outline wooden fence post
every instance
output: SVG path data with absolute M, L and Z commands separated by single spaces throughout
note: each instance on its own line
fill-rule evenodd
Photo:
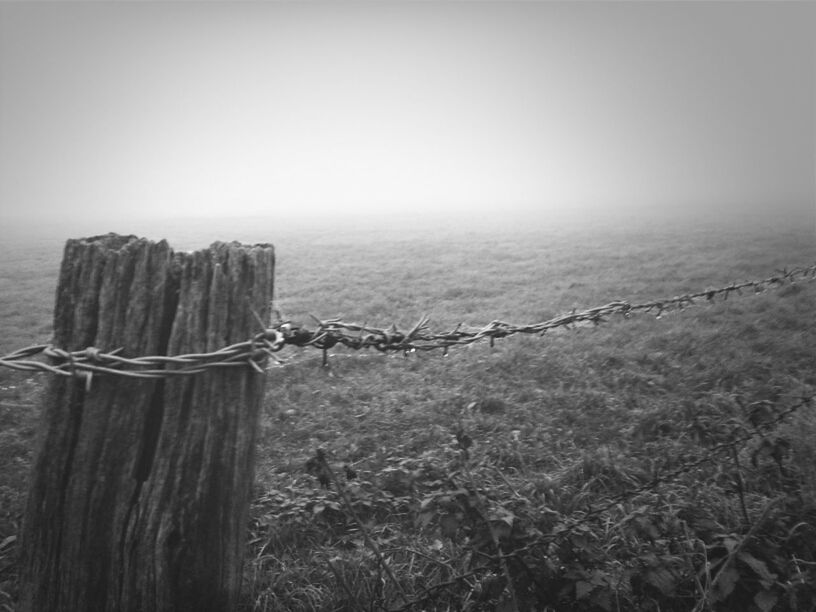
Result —
M 100 374 L 91 378 L 52 376 L 45 394 L 39 453 L 33 472 L 21 542 L 21 610 L 27 612 L 173 611 L 180 610 L 224 612 L 235 609 L 241 583 L 243 550 L 251 491 L 256 430 L 265 378 L 248 366 L 210 369 L 200 374 L 151 380 Z M 214 244 L 207 250 L 175 254 L 167 244 L 111 234 L 67 243 L 59 279 L 54 318 L 54 345 L 72 352 L 92 346 L 105 351 L 122 348 L 121 356 L 134 357 L 208 352 L 249 339 L 262 330 L 254 313 L 267 317 L 273 292 L 274 252 L 271 245 Z

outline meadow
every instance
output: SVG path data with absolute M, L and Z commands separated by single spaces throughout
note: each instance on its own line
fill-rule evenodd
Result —
M 269 371 L 257 452 L 256 491 L 249 526 L 243 610 L 410 610 L 815 610 L 816 590 L 816 406 L 801 399 L 816 394 L 816 283 L 800 283 L 755 295 L 735 296 L 660 316 L 614 317 L 600 326 L 499 340 L 441 352 L 392 355 L 335 350 L 323 369 L 319 350 L 286 348 Z M 426 314 L 435 332 L 502 319 L 520 325 L 621 299 L 636 303 L 768 276 L 779 268 L 816 263 L 814 222 L 766 219 L 588 221 L 561 225 L 547 220 L 392 219 L 389 223 L 335 220 L 296 224 L 262 220 L 113 228 L 168 240 L 178 249 L 199 248 L 216 239 L 274 243 L 277 255 L 275 305 L 285 318 L 310 324 L 312 316 L 407 329 Z M 0 354 L 47 339 L 61 250 L 68 228 L 8 235 L 0 246 Z M 0 594 L 0 609 L 14 610 L 18 529 L 36 434 L 39 391 L 45 377 L 0 369 Z

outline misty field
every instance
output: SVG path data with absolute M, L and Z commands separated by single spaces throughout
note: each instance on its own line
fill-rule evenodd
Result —
M 755 295 L 736 296 L 661 316 L 614 317 L 600 326 L 480 343 L 467 348 L 392 356 L 334 350 L 325 369 L 318 349 L 284 349 L 269 372 L 257 454 L 256 491 L 249 528 L 243 610 L 368 610 L 815 610 L 816 598 L 816 404 L 801 400 L 816 393 L 816 283 L 800 283 Z M 277 249 L 276 306 L 284 317 L 310 324 L 310 316 L 407 329 L 427 314 L 435 332 L 499 319 L 521 325 L 620 299 L 636 303 L 767 276 L 778 269 L 816 263 L 814 225 L 766 222 L 589 224 L 553 229 L 544 224 L 399 224 L 385 227 L 316 225 L 280 228 L 273 224 L 166 227 L 146 235 L 180 248 L 204 247 L 214 239 L 272 242 Z M 18 530 L 36 432 L 38 395 L 47 375 L 0 370 L 0 608 L 14 611 Z M 47 339 L 63 240 L 58 231 L 41 238 L 9 236 L 0 247 L 0 354 Z

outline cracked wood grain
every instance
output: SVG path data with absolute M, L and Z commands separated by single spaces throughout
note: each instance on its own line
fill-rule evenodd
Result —
M 21 610 L 228 610 L 235 607 L 240 587 L 244 537 L 253 473 L 253 453 L 264 378 L 250 367 L 223 368 L 199 376 L 149 380 L 94 376 L 89 387 L 82 377 L 52 377 L 46 390 L 40 441 L 24 522 L 21 567 Z M 191 253 L 174 253 L 167 243 L 111 234 L 67 242 L 56 296 L 54 344 L 69 351 L 93 346 L 106 351 L 121 348 L 124 356 L 184 354 L 214 350 L 260 332 L 254 312 L 266 314 L 273 295 L 274 251 L 270 245 L 243 246 L 236 243 L 215 243 L 208 249 Z

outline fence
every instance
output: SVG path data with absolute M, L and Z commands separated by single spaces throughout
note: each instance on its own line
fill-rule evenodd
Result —
M 249 339 L 211 352 L 170 356 L 122 357 L 121 348 L 108 352 L 93 347 L 71 352 L 45 344 L 23 348 L 0 358 L 0 365 L 20 370 L 50 372 L 59 375 L 81 377 L 90 386 L 94 374 L 108 374 L 134 378 L 157 379 L 196 374 L 217 368 L 249 366 L 259 373 L 263 372 L 261 365 L 269 357 L 278 362 L 276 355 L 286 345 L 318 348 L 324 352 L 323 364 L 327 364 L 327 350 L 339 345 L 355 350 L 372 349 L 382 352 L 404 352 L 441 350 L 446 354 L 450 348 L 488 340 L 492 346 L 495 340 L 518 334 L 532 334 L 542 336 L 552 330 L 589 324 L 600 325 L 616 314 L 627 318 L 639 313 L 653 313 L 657 318 L 666 313 L 721 299 L 726 301 L 731 295 L 756 294 L 802 280 L 811 281 L 816 280 L 816 265 L 782 270 L 764 279 L 732 283 L 716 288 L 708 288 L 692 293 L 634 304 L 624 301 L 616 301 L 580 311 L 576 311 L 534 324 L 516 325 L 497 319 L 481 327 L 471 329 L 462 324 L 447 332 L 435 333 L 428 329 L 429 317 L 423 317 L 410 330 L 402 331 L 394 325 L 384 329 L 335 319 L 321 320 L 315 317 L 313 329 L 284 319 L 277 313 L 278 321 L 267 327 L 256 313 L 255 321 L 262 330 Z M 29 359 L 39 353 L 50 359 L 51 364 Z
M 215 244 L 208 250 L 190 254 L 174 253 L 165 242 L 154 243 L 129 236 L 109 235 L 67 242 L 55 305 L 54 345 L 29 346 L 0 358 L 0 367 L 51 374 L 44 402 L 45 424 L 26 511 L 22 542 L 22 609 L 165 610 L 226 610 L 234 607 L 240 586 L 243 538 L 252 481 L 254 440 L 265 370 L 285 346 L 319 349 L 326 365 L 329 350 L 336 346 L 385 352 L 443 351 L 485 340 L 491 342 L 517 334 L 543 335 L 558 328 L 600 324 L 614 316 L 629 317 L 638 313 L 665 313 L 747 292 L 755 293 L 803 280 L 816 280 L 816 265 L 779 272 L 765 279 L 736 283 L 645 303 L 617 301 L 527 326 L 497 320 L 476 329 L 462 325 L 446 332 L 431 332 L 427 316 L 405 331 L 315 318 L 312 328 L 278 318 L 269 325 L 275 255 L 271 245 Z M 690 462 L 654 482 L 668 480 L 695 466 Z M 604 510 L 597 507 L 582 520 Z

